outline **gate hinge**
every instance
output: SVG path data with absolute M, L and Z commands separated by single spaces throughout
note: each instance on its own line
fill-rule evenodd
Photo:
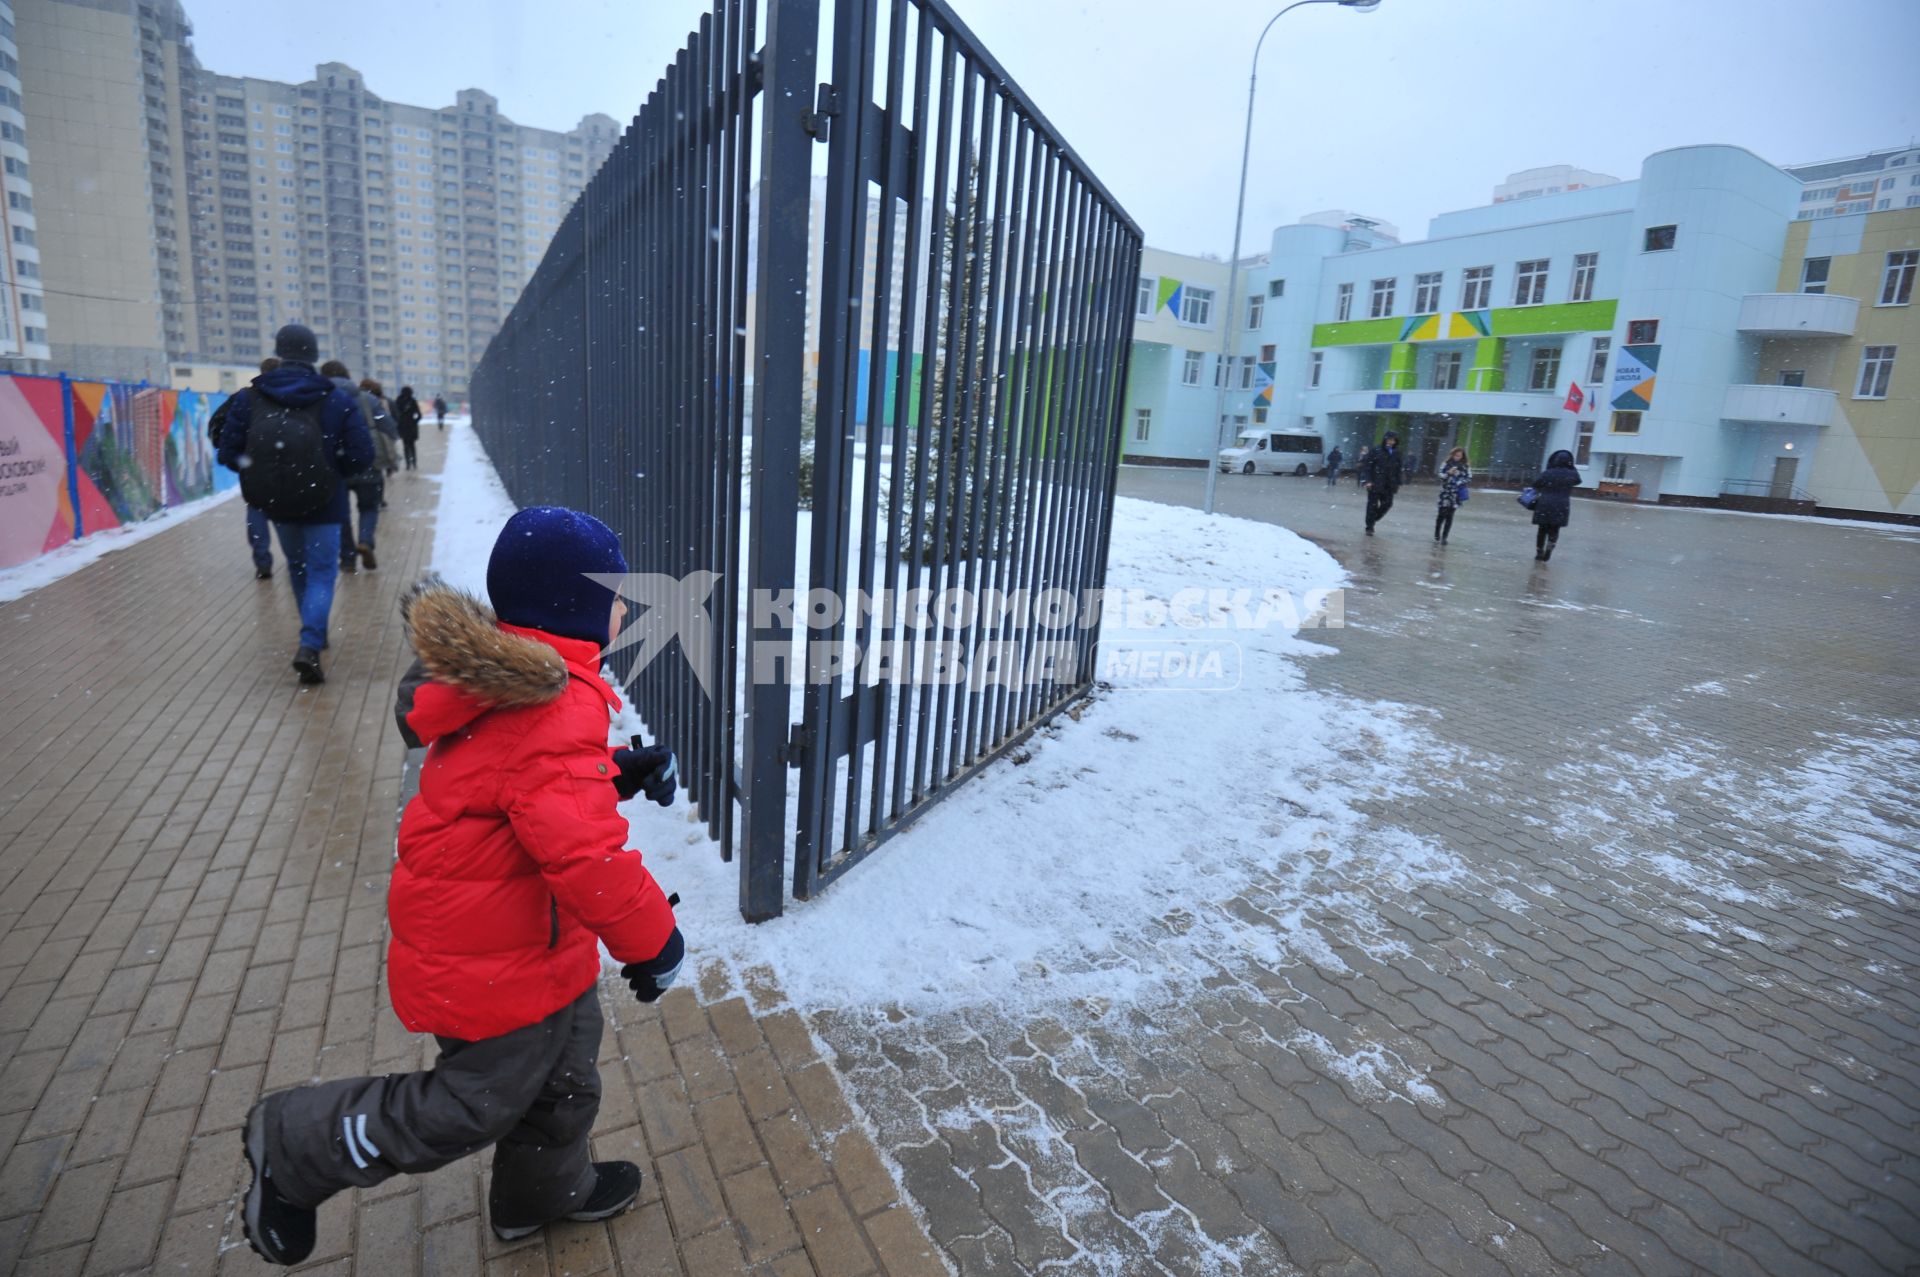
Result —
M 814 740 L 813 731 L 804 723 L 791 724 L 787 752 L 788 767 L 797 769 L 803 765 L 803 756 L 810 748 Z
M 830 139 L 831 120 L 841 114 L 837 92 L 831 84 L 821 82 L 818 86 L 815 109 L 802 114 L 802 125 L 805 131 L 817 141 L 824 143 Z

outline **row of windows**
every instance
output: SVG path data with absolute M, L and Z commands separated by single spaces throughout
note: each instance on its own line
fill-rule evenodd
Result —
M 1920 270 L 1920 250 L 1907 249 L 1888 252 L 1885 257 L 1877 305 L 1911 305 L 1917 269 Z M 1800 292 L 1808 294 L 1823 294 L 1827 292 L 1831 269 L 1831 257 L 1807 257 L 1803 263 Z
M 1516 263 L 1512 305 L 1519 307 L 1545 304 L 1551 259 L 1529 259 Z M 1462 273 L 1458 310 L 1482 310 L 1491 306 L 1494 266 L 1467 267 Z M 1410 315 L 1438 314 L 1441 309 L 1445 273 L 1436 271 L 1414 275 L 1413 304 Z M 1583 302 L 1593 300 L 1599 253 L 1576 254 L 1566 301 Z M 1385 318 L 1396 314 L 1399 281 L 1396 276 L 1371 280 L 1368 297 L 1370 318 Z M 1336 290 L 1335 323 L 1352 319 L 1355 285 L 1343 282 Z M 1650 239 L 1648 252 L 1673 247 L 1669 235 L 1656 248 Z

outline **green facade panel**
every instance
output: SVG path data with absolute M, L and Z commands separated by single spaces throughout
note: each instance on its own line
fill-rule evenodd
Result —
M 1580 332 L 1610 332 L 1614 325 L 1618 302 L 1608 299 L 1594 301 L 1498 309 L 1474 313 L 1487 315 L 1488 329 L 1493 336 L 1504 337 Z M 1396 344 L 1406 339 L 1412 317 L 1392 317 L 1314 325 L 1312 344 L 1316 347 Z M 1441 331 L 1447 331 L 1448 325 L 1440 324 Z

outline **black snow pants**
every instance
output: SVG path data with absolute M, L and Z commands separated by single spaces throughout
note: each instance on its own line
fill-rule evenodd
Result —
M 1366 526 L 1370 529 L 1386 515 L 1394 503 L 1394 493 L 1378 488 L 1368 489 L 1366 508 Z
M 435 1067 L 421 1072 L 340 1080 L 279 1092 L 264 1098 L 266 1158 L 279 1191 L 296 1205 L 315 1207 L 343 1188 L 375 1186 L 396 1174 L 429 1172 L 493 1144 L 489 1216 L 495 1226 L 520 1227 L 548 1223 L 581 1208 L 597 1183 L 587 1144 L 602 1093 L 596 1062 L 603 1031 L 596 989 L 539 1022 L 499 1037 L 470 1042 L 442 1037 Z

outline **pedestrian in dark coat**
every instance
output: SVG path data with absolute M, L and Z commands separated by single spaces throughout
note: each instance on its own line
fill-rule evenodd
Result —
M 613 530 L 578 511 L 535 507 L 515 514 L 499 535 L 486 575 L 492 609 L 429 578 L 402 603 L 407 635 L 420 658 L 396 708 L 408 744 L 427 746 L 419 792 L 402 814 L 388 896 L 390 935 L 386 972 L 394 1012 L 411 1032 L 435 1034 L 440 1052 L 432 1069 L 334 1080 L 266 1094 L 248 1112 L 242 1141 L 251 1176 L 241 1209 L 246 1239 L 270 1263 L 299 1264 L 315 1246 L 316 1208 L 342 1190 L 375 1186 L 399 1174 L 423 1174 L 493 1146 L 487 1221 L 499 1241 L 516 1241 L 556 1221 L 610 1219 L 635 1203 L 642 1173 L 632 1161 L 592 1161 L 589 1142 L 602 1091 L 597 1064 L 603 1028 L 599 999 L 602 944 L 641 1003 L 653 1003 L 674 983 L 686 951 L 669 899 L 628 844 L 629 826 L 616 805 L 642 792 L 664 806 L 674 801 L 673 760 L 665 746 L 608 750 L 609 723 L 622 698 L 601 676 L 603 656 L 627 609 L 602 579 L 628 568 Z
M 1336 445 L 1327 456 L 1326 480 L 1328 488 L 1333 488 L 1336 484 L 1344 457 L 1340 448 Z
M 443 396 L 436 395 L 432 401 L 436 416 L 438 429 L 444 431 L 445 422 L 448 406 Z
M 1462 499 L 1462 495 L 1471 479 L 1470 466 L 1465 449 L 1456 447 L 1449 454 L 1442 466 L 1439 475 L 1438 507 L 1435 526 L 1434 539 L 1443 545 L 1447 543 L 1456 510 Z
M 271 524 L 266 511 L 249 503 L 246 507 L 246 534 L 256 571 L 256 580 L 270 580 L 272 575 L 272 537 Z M 231 412 L 250 392 L 251 387 L 243 387 L 223 400 L 209 420 L 209 439 L 216 450 L 220 447 L 222 430 Z M 270 373 L 280 366 L 280 358 L 268 355 L 259 365 L 260 374 Z
M 403 386 L 391 405 L 404 453 L 404 465 L 407 470 L 417 469 L 417 445 L 423 413 L 421 407 L 410 386 Z
M 1363 445 L 1359 450 L 1354 470 L 1357 485 L 1365 487 L 1366 479 L 1366 471 L 1371 451 L 1370 447 Z
M 1537 495 L 1531 520 L 1536 527 L 1536 560 L 1547 561 L 1556 545 L 1560 531 L 1570 521 L 1571 491 L 1583 483 L 1570 451 L 1563 449 L 1555 452 L 1550 456 L 1547 467 L 1531 484 Z
M 1388 432 L 1379 446 L 1371 451 L 1362 463 L 1362 482 L 1368 493 L 1365 528 L 1366 536 L 1374 535 L 1374 526 L 1392 507 L 1395 494 L 1402 481 L 1402 463 L 1397 433 Z

